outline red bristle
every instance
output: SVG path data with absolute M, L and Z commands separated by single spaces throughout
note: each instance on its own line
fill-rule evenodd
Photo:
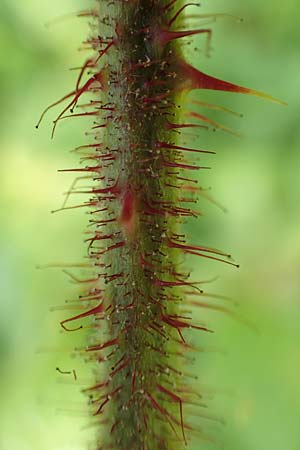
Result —
M 200 34 L 206 34 L 209 36 L 209 40 L 210 40 L 211 34 L 211 30 L 209 29 L 186 30 L 184 31 L 172 31 L 158 28 L 153 31 L 153 39 L 156 45 L 160 45 L 158 46 L 163 47 L 166 45 L 170 42 L 174 40 L 183 38 Z
M 119 340 L 118 338 L 114 338 L 114 339 L 109 340 L 101 344 L 96 345 L 87 347 L 86 350 L 88 352 L 90 352 L 102 350 L 111 346 L 119 345 L 118 344 Z
M 179 16 L 184 10 L 186 8 L 190 6 L 200 6 L 200 4 L 198 3 L 188 3 L 184 5 L 176 12 L 176 13 L 168 23 L 168 28 L 170 28 L 172 24 L 176 21 Z
M 91 315 L 93 315 L 98 314 L 104 312 L 104 307 L 102 302 L 101 304 L 100 304 L 94 308 L 91 309 L 85 312 L 72 317 L 64 320 L 60 323 L 63 328 L 65 328 L 65 324 L 69 322 L 87 317 Z
M 159 404 L 153 397 L 149 392 L 145 392 L 145 396 L 150 402 L 154 408 L 156 410 L 164 417 L 165 417 L 167 421 L 172 429 L 176 437 L 179 438 L 179 437 L 170 417 L 166 409 L 159 405 Z
M 209 75 L 197 69 L 182 59 L 179 56 L 176 60 L 176 65 L 178 69 L 180 84 L 179 88 L 184 90 L 203 89 L 248 94 L 260 97 L 280 104 L 284 104 L 284 103 L 268 95 L 261 92 L 234 84 L 215 77 Z
M 183 413 L 182 402 L 181 398 L 172 392 L 170 391 L 160 384 L 157 384 L 157 387 L 159 391 L 165 394 L 174 401 L 178 403 L 179 403 L 180 416 L 181 428 L 184 441 L 187 446 L 187 443 L 184 430 Z
M 215 154 L 215 152 L 213 151 L 196 149 L 188 148 L 171 144 L 164 142 L 157 142 L 156 145 L 157 148 L 162 148 L 166 149 L 179 150 L 185 151 L 198 153 Z

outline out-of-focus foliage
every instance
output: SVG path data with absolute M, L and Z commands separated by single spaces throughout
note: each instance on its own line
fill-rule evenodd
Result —
M 204 215 L 197 224 L 188 224 L 194 241 L 229 250 L 242 267 L 237 270 L 204 261 L 190 261 L 195 268 L 193 278 L 206 279 L 220 274 L 218 280 L 206 286 L 208 291 L 230 296 L 240 302 L 239 311 L 259 328 L 257 333 L 224 315 L 205 312 L 205 318 L 217 332 L 211 337 L 198 336 L 197 344 L 218 349 L 199 356 L 195 366 L 200 382 L 213 388 L 211 411 L 225 418 L 228 426 L 207 423 L 216 440 L 232 450 L 298 450 L 300 446 L 299 330 L 300 214 L 299 203 L 300 129 L 299 125 L 300 93 L 298 85 L 300 39 L 297 0 L 290 0 L 283 5 L 279 0 L 214 1 L 203 4 L 202 12 L 227 12 L 243 18 L 244 22 L 228 18 L 220 19 L 214 24 L 213 51 L 208 59 L 201 50 L 194 54 L 191 45 L 187 51 L 201 69 L 228 80 L 267 92 L 288 102 L 288 108 L 251 98 L 223 93 L 198 92 L 196 98 L 228 107 L 243 114 L 243 118 L 232 117 L 220 112 L 210 113 L 212 117 L 245 134 L 242 139 L 223 133 L 202 133 L 198 139 L 199 146 L 217 149 L 217 156 L 210 161 L 214 170 L 198 176 L 203 186 L 212 186 L 212 195 L 230 211 L 226 215 L 201 198 L 199 205 Z M 74 345 L 74 334 L 61 336 L 58 325 L 65 312 L 48 310 L 75 296 L 76 288 L 60 269 L 37 270 L 36 266 L 51 263 L 78 263 L 85 249 L 82 244 L 85 216 L 78 211 L 49 214 L 63 202 L 61 194 L 69 188 L 74 175 L 59 174 L 56 169 L 74 167 L 77 158 L 67 151 L 83 142 L 84 123 L 66 121 L 59 126 L 54 142 L 50 140 L 52 112 L 37 132 L 33 126 L 43 108 L 70 90 L 76 75 L 68 68 L 78 66 L 85 54 L 75 51 L 88 32 L 83 19 L 70 18 L 45 26 L 48 21 L 87 6 L 83 1 L 68 0 L 51 2 L 31 0 L 24 2 L 1 0 L 0 6 L 1 178 L 1 249 L 0 378 L 1 416 L 0 447 L 4 450 L 82 450 L 93 428 L 80 432 L 84 419 L 84 402 L 79 392 L 86 373 L 82 363 L 67 356 Z M 76 387 L 70 376 L 57 373 L 55 367 L 68 371 L 76 367 L 79 379 Z M 210 448 L 212 444 L 199 442 L 194 450 Z M 203 50 L 204 41 L 198 38 L 194 45 Z

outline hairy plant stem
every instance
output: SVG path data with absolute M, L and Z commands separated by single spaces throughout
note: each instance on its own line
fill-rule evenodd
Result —
M 108 371 L 113 374 L 109 389 L 111 397 L 106 411 L 107 417 L 112 418 L 111 440 L 115 449 L 134 449 L 175 448 L 174 440 L 182 441 L 181 431 L 174 431 L 178 424 L 172 424 L 172 415 L 177 416 L 180 425 L 179 405 L 172 405 L 173 398 L 162 392 L 163 379 L 166 375 L 164 367 L 169 358 L 171 344 L 169 334 L 159 323 L 162 314 L 175 314 L 176 308 L 174 303 L 181 302 L 178 293 L 172 292 L 173 301 L 159 284 L 159 280 L 168 281 L 175 280 L 171 273 L 177 271 L 175 251 L 163 245 L 169 235 L 176 232 L 176 219 L 159 210 L 162 205 L 175 203 L 175 190 L 166 186 L 167 179 L 174 177 L 171 167 L 164 166 L 165 151 L 159 147 L 158 142 L 167 142 L 175 133 L 165 130 L 166 116 L 176 117 L 174 79 L 168 70 L 169 61 L 174 45 L 163 48 L 153 43 L 155 36 L 147 37 L 147 29 L 153 29 L 162 25 L 162 3 L 145 0 L 134 2 L 119 2 L 113 5 L 114 13 L 109 15 L 112 29 L 117 26 L 118 45 L 110 50 L 108 74 L 109 86 L 104 103 L 114 104 L 114 119 L 107 122 L 103 137 L 103 145 L 110 151 L 114 150 L 117 156 L 113 163 L 106 166 L 106 180 L 111 179 L 119 191 L 115 200 L 109 203 L 109 216 L 119 219 L 106 227 L 107 234 L 117 236 L 115 242 L 125 242 L 122 247 L 106 254 L 104 261 L 109 268 L 110 276 L 119 275 L 116 279 L 108 282 L 105 294 L 114 312 L 107 328 L 110 340 L 117 338 L 118 342 L 109 358 Z M 170 164 L 175 160 L 170 150 L 168 157 Z M 167 296 L 163 305 L 161 295 Z M 100 19 L 101 34 L 104 35 Z M 122 370 L 116 371 L 124 364 Z M 164 21 L 169 17 L 165 14 Z
M 94 366 L 94 384 L 86 388 L 91 412 L 97 426 L 96 450 L 174 450 L 184 448 L 193 436 L 213 442 L 200 423 L 201 418 L 212 419 L 202 411 L 206 406 L 196 385 L 196 376 L 190 374 L 186 367 L 188 361 L 187 350 L 195 348 L 186 342 L 185 329 L 194 329 L 210 333 L 205 324 L 197 325 L 192 322 L 193 308 L 199 307 L 234 314 L 227 308 L 208 302 L 212 299 L 222 301 L 222 296 L 205 294 L 190 277 L 181 264 L 186 254 L 219 261 L 235 266 L 229 255 L 217 249 L 188 243 L 180 227 L 187 217 L 197 217 L 200 212 L 194 209 L 195 195 L 203 192 L 194 173 L 207 168 L 202 162 L 212 151 L 186 147 L 184 130 L 212 127 L 232 131 L 196 111 L 181 111 L 180 99 L 182 95 L 195 89 L 208 89 L 251 94 L 277 101 L 264 94 L 207 75 L 185 61 L 178 43 L 196 34 L 204 34 L 210 43 L 211 29 L 185 30 L 181 17 L 185 7 L 193 5 L 174 0 L 95 0 L 95 8 L 78 14 L 91 19 L 91 37 L 84 43 L 94 54 L 83 64 L 73 91 L 45 109 L 37 126 L 49 109 L 63 102 L 68 103 L 54 122 L 53 133 L 60 120 L 70 116 L 91 116 L 94 120 L 92 126 L 93 142 L 76 148 L 85 167 L 70 170 L 87 174 L 83 178 L 93 180 L 91 189 L 79 191 L 88 195 L 89 199 L 80 206 L 89 208 L 90 216 L 87 241 L 91 271 L 87 279 L 77 281 L 87 287 L 78 299 L 79 306 L 84 312 L 62 321 L 65 332 L 84 328 L 88 317 L 94 319 L 86 325 L 91 331 L 88 345 L 82 352 Z M 200 14 L 193 17 L 206 20 L 217 15 Z M 79 102 L 85 94 L 92 96 L 89 104 Z M 198 106 L 215 107 L 197 100 Z M 206 301 L 197 300 L 199 296 L 208 297 Z M 73 321 L 81 326 L 71 327 Z M 83 112 L 73 114 L 76 108 Z M 226 108 L 214 107 L 229 112 Z

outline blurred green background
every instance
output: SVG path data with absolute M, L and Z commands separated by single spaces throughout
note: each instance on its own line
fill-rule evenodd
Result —
M 299 170 L 300 164 L 300 92 L 299 85 L 300 57 L 299 4 L 297 0 L 289 0 L 283 4 L 278 0 L 215 0 L 203 3 L 202 12 L 226 12 L 244 18 L 243 22 L 229 18 L 219 19 L 213 26 L 213 54 L 207 59 L 203 52 L 186 51 L 199 68 L 216 76 L 266 92 L 288 102 L 286 108 L 254 98 L 225 93 L 197 92 L 196 98 L 228 107 L 243 114 L 243 118 L 208 111 L 211 117 L 242 133 L 244 137 L 238 138 L 222 132 L 200 134 L 199 145 L 217 150 L 217 156 L 212 160 L 213 170 L 207 174 L 198 174 L 204 186 L 211 186 L 213 196 L 229 210 L 225 214 L 204 200 L 199 200 L 205 216 L 187 227 L 192 240 L 229 250 L 240 264 L 240 270 L 205 261 L 192 261 L 195 280 L 218 275 L 218 279 L 207 287 L 208 291 L 229 296 L 240 302 L 239 312 L 259 328 L 257 333 L 225 315 L 205 312 L 206 319 L 217 332 L 211 337 L 198 336 L 199 343 L 219 350 L 199 355 L 195 367 L 201 383 L 215 387 L 210 411 L 226 418 L 227 426 L 207 424 L 216 438 L 227 450 L 300 450 L 300 358 L 299 298 L 300 246 Z M 51 124 L 56 112 L 50 113 L 38 132 L 34 126 L 43 108 L 70 90 L 76 75 L 68 68 L 78 66 L 85 55 L 76 51 L 87 32 L 86 21 L 70 18 L 50 24 L 53 19 L 87 7 L 83 0 L 45 1 L 27 0 L 23 2 L 0 0 L 0 75 L 1 211 L 0 394 L 1 402 L 0 425 L 0 450 L 83 450 L 94 429 L 80 430 L 87 422 L 84 416 L 84 401 L 79 392 L 81 383 L 85 382 L 86 370 L 79 361 L 75 361 L 68 355 L 74 344 L 74 335 L 61 335 L 58 324 L 66 312 L 49 310 L 75 295 L 76 289 L 59 269 L 37 270 L 36 266 L 51 263 L 78 263 L 84 251 L 82 233 L 87 218 L 79 211 L 50 214 L 51 210 L 61 206 L 63 192 L 69 188 L 74 175 L 57 173 L 57 169 L 75 167 L 77 159 L 68 151 L 84 142 L 83 132 L 88 124 L 66 121 L 59 126 L 54 140 L 50 140 Z M 77 369 L 79 377 L 76 387 L 69 376 L 62 377 L 55 371 L 56 366 L 66 370 Z M 193 450 L 213 448 L 210 443 L 195 442 Z M 203 48 L 204 40 L 199 38 L 196 47 Z

